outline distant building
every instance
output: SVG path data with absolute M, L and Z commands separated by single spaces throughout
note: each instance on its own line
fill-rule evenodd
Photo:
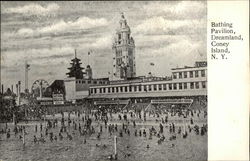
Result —
M 89 87 L 91 86 L 98 85 L 109 84 L 109 79 L 107 78 L 101 78 L 97 79 L 93 78 L 93 74 L 92 69 L 89 64 L 87 66 L 85 70 L 86 71 L 82 71 L 85 69 L 81 67 L 82 62 L 81 64 L 80 62 L 81 60 L 76 57 L 76 52 L 75 54 L 75 58 L 70 61 L 72 61 L 70 69 L 69 67 L 70 72 L 65 74 L 69 76 L 63 80 L 63 85 L 61 85 L 65 91 L 65 93 L 63 92 L 65 100 L 68 101 L 72 102 L 76 102 L 76 100 L 80 100 L 85 98 L 88 97 L 89 93 Z
M 123 14 L 121 15 L 121 19 L 119 22 L 120 25 L 116 32 L 115 39 L 112 47 L 113 53 L 113 75 L 112 77 L 114 80 L 119 79 L 124 79 L 131 78 L 136 76 L 136 72 L 135 53 L 135 43 L 133 37 L 131 37 L 131 32 L 126 20 Z
M 80 100 L 88 97 L 89 95 L 89 88 L 92 86 L 106 85 L 109 84 L 109 80 L 108 78 L 90 79 L 82 78 L 84 79 L 67 78 L 65 80 L 64 78 L 65 91 L 66 91 L 65 95 L 65 99 L 68 101 L 72 101 L 75 102 L 76 100 Z
M 88 97 L 89 93 L 89 87 L 94 85 L 98 85 L 109 84 L 109 80 L 108 78 L 104 78 L 94 79 L 93 76 L 92 68 L 88 64 L 87 66 L 85 70 L 86 71 L 82 71 L 85 69 L 80 65 L 82 64 L 80 59 L 76 57 L 76 50 L 75 53 L 75 58 L 71 60 L 71 67 L 67 68 L 71 71 L 65 74 L 69 76 L 63 80 L 55 80 L 50 86 L 47 90 L 47 96 L 53 97 L 53 93 L 56 98 L 58 104 L 62 102 L 63 101 L 61 98 L 62 96 L 60 95 L 60 99 L 58 98 L 58 94 L 63 94 L 64 100 L 72 102 L 76 102 L 76 100 L 80 100 L 85 98 Z
M 67 74 L 69 78 L 74 77 L 77 79 L 83 79 L 83 74 L 86 74 L 81 70 L 85 69 L 81 67 L 82 62 L 81 64 L 80 59 L 79 60 L 76 56 L 76 50 L 75 52 L 75 58 L 71 60 L 72 62 L 70 63 L 71 65 L 72 66 L 67 69 L 71 70 L 67 73 L 65 74 Z
M 52 97 L 54 93 L 55 94 L 61 94 L 65 95 L 65 89 L 64 80 L 55 80 L 50 86 L 46 88 L 46 90 L 43 95 L 45 96 L 43 97 Z

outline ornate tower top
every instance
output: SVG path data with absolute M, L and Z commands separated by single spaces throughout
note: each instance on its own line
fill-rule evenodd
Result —
M 121 18 L 119 22 L 120 26 L 119 27 L 117 30 L 118 34 L 120 32 L 129 32 L 130 34 L 130 28 L 127 23 L 127 19 L 126 21 L 125 17 L 123 13 L 121 13 Z

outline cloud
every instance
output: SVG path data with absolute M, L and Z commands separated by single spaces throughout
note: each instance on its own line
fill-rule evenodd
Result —
M 87 29 L 102 26 L 104 26 L 108 24 L 107 20 L 103 18 L 92 19 L 87 17 L 82 17 L 80 18 L 79 18 L 75 21 L 70 21 L 66 22 L 62 20 L 59 22 L 55 24 L 53 24 L 49 26 L 44 27 L 39 29 L 38 32 L 43 33 L 59 32 L 67 30 L 83 29 Z
M 168 46 L 166 46 L 162 48 L 158 49 L 154 51 L 154 54 L 159 55 L 163 55 L 167 53 L 173 53 L 173 55 L 168 55 L 171 57 L 175 57 L 177 60 L 182 57 L 191 57 L 193 60 L 193 57 L 189 54 L 194 54 L 191 52 L 196 52 L 197 48 L 198 50 L 201 44 L 202 46 L 202 42 L 196 42 L 198 43 L 191 42 L 187 40 L 183 40 L 176 43 L 171 44 Z M 181 45 L 181 49 L 180 47 Z
M 0 53 L 3 55 L 1 55 L 3 59 L 1 61 L 2 65 L 4 65 L 10 67 L 14 65 L 17 66 L 23 65 L 25 60 L 27 60 L 29 63 L 39 65 L 48 65 L 48 63 L 51 65 L 60 64 L 60 62 L 65 61 L 69 59 L 69 55 L 74 53 L 74 48 L 70 46 L 66 46 L 62 47 L 49 48 L 35 49 L 30 49 L 15 51 L 17 50 L 8 51 Z
M 203 20 L 173 20 L 165 19 L 164 17 L 160 16 L 158 17 L 154 17 L 143 21 L 138 25 L 136 26 L 134 30 L 135 34 L 148 34 L 146 35 L 154 34 L 158 35 L 165 34 L 169 35 L 188 34 L 192 34 L 197 32 L 198 30 L 196 29 L 205 29 L 206 27 L 206 21 L 202 19 Z
M 164 64 L 164 60 L 165 61 L 172 65 L 166 68 L 169 69 L 176 66 L 174 65 L 178 65 L 180 66 L 183 65 L 193 65 L 195 61 L 200 60 L 206 60 L 206 47 L 202 41 L 197 42 L 193 42 L 189 40 L 185 39 L 183 39 L 178 42 L 158 48 L 157 47 L 144 50 L 137 56 L 140 57 L 140 60 L 143 59 L 142 61 L 150 61 L 155 60 L 155 62 L 160 62 L 158 63 L 163 65 L 161 65 L 163 68 Z M 185 64 L 182 63 L 185 62 Z
M 163 15 L 168 18 L 177 19 L 195 19 L 204 18 L 206 15 L 207 8 L 206 1 L 185 1 L 177 2 L 179 1 L 175 1 L 173 2 L 153 2 L 143 6 L 143 10 L 145 10 L 146 15 Z
M 17 32 L 13 34 L 20 37 L 32 37 L 42 35 L 55 34 L 55 35 L 59 33 L 75 32 L 81 30 L 87 30 L 87 29 L 99 27 L 108 25 L 108 21 L 104 18 L 98 18 L 94 19 L 87 17 L 81 17 L 74 21 L 70 21 L 66 22 L 64 20 L 60 20 L 55 23 L 52 24 L 47 26 L 38 28 L 36 29 L 26 28 L 22 28 L 17 31 Z
M 91 47 L 94 48 L 111 48 L 112 44 L 112 35 L 104 35 L 100 37 L 95 40 L 96 41 L 88 45 Z
M 4 65 L 9 67 L 15 65 L 20 65 L 24 63 L 24 60 L 26 60 L 33 64 L 39 65 L 41 66 L 50 64 L 52 65 L 65 63 L 69 63 L 71 55 L 73 58 L 74 54 L 74 50 L 77 49 L 78 56 L 81 58 L 85 56 L 89 50 L 93 51 L 95 56 L 100 56 L 104 54 L 103 51 L 108 52 L 105 49 L 109 48 L 111 53 L 111 45 L 112 35 L 101 35 L 100 37 L 94 38 L 90 40 L 87 42 L 74 44 L 70 45 L 70 44 L 62 46 L 61 45 L 57 46 L 56 47 L 54 43 L 51 45 L 55 47 L 44 46 L 41 48 L 35 48 L 35 46 L 31 46 L 34 47 L 29 49 L 8 50 L 2 51 L 2 56 L 1 54 L 2 59 L 1 61 Z M 25 33 L 26 32 L 31 32 L 28 30 L 24 30 L 21 32 Z
M 42 6 L 38 4 L 31 4 L 23 6 L 10 8 L 7 8 L 3 10 L 3 13 L 11 13 L 20 14 L 29 15 L 27 16 L 32 15 L 39 15 L 43 16 L 46 15 L 51 14 L 59 9 L 59 5 L 58 5 L 54 3 L 51 3 L 46 6 Z
M 17 33 L 19 35 L 27 36 L 32 35 L 34 34 L 34 30 L 33 30 L 29 28 L 22 28 L 18 30 Z
M 155 74 L 153 75 L 162 76 L 170 75 L 171 72 L 171 68 L 178 67 L 176 66 L 181 67 L 185 65 L 189 66 L 193 66 L 196 60 L 197 61 L 202 61 L 206 60 L 206 46 L 204 46 L 204 42 L 200 41 L 196 42 L 192 42 L 191 40 L 186 39 L 182 39 L 177 42 L 167 45 L 159 47 L 157 46 L 149 48 L 146 48 L 139 51 L 137 51 L 136 59 L 137 67 L 137 74 L 140 75 L 145 75 L 150 71 L 151 71 Z M 154 67 L 151 67 L 149 64 L 152 62 L 156 63 Z

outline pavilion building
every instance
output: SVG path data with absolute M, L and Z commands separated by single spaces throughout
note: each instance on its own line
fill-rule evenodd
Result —
M 172 72 L 170 76 L 161 77 L 145 76 L 136 76 L 135 44 L 135 42 L 131 34 L 130 28 L 124 15 L 122 14 L 112 47 L 113 62 L 112 67 L 112 78 L 93 78 L 92 70 L 89 64 L 87 66 L 85 70 L 81 67 L 81 63 L 79 57 L 78 59 L 75 52 L 75 57 L 71 63 L 71 67 L 67 68 L 71 71 L 67 72 L 68 78 L 63 79 L 63 85 L 65 93 L 65 101 L 76 103 L 76 100 L 89 103 L 93 105 L 117 105 L 117 99 L 120 105 L 123 101 L 125 107 L 130 103 L 136 103 L 140 102 L 148 105 L 153 104 L 169 103 L 184 104 L 189 106 L 197 104 L 206 107 L 207 105 L 207 61 L 196 62 L 194 66 L 189 67 L 185 66 L 182 68 L 171 68 Z

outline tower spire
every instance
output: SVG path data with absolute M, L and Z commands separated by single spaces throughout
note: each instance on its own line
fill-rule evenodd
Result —
M 121 16 L 124 20 L 125 16 L 124 18 L 124 14 L 125 13 L 121 12 Z
M 75 48 L 75 59 L 77 57 L 76 50 Z

